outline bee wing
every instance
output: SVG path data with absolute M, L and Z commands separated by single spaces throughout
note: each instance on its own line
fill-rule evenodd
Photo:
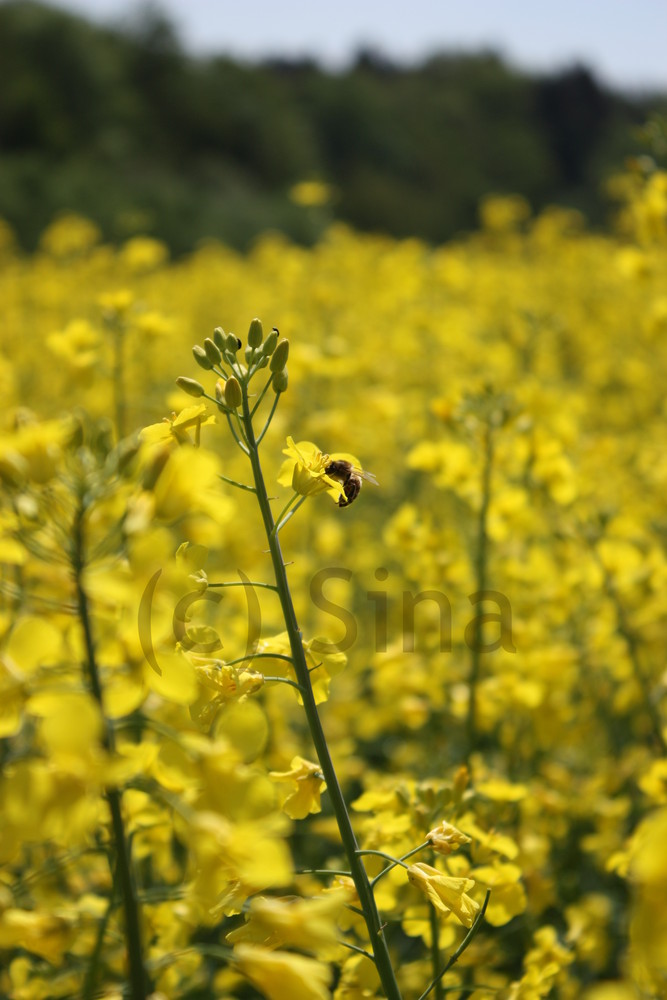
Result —
M 379 484 L 374 474 L 363 470 L 359 470 L 358 473 L 364 480 L 374 485 L 379 486 Z

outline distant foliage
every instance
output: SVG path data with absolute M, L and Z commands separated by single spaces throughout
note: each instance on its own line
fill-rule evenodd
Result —
M 280 230 L 300 242 L 313 242 L 334 217 L 363 229 L 439 242 L 476 225 L 476 205 L 487 192 L 520 193 L 538 210 L 548 203 L 567 204 L 584 212 L 596 225 L 605 218 L 601 185 L 609 169 L 632 150 L 631 128 L 662 102 L 616 95 L 603 89 L 585 68 L 577 67 L 540 79 L 510 68 L 491 52 L 472 56 L 440 54 L 413 68 L 399 68 L 373 52 L 361 53 L 352 69 L 334 76 L 308 61 L 241 65 L 224 56 L 197 60 L 185 55 L 171 26 L 160 14 L 146 12 L 120 30 L 100 29 L 77 17 L 28 1 L 0 5 L 0 213 L 14 225 L 24 246 L 33 248 L 41 231 L 61 209 L 76 210 L 96 220 L 107 238 L 118 240 L 148 230 L 180 254 L 210 235 L 242 249 L 266 228 Z M 289 198 L 294 185 L 306 181 L 328 184 L 331 196 L 325 204 L 306 204 Z

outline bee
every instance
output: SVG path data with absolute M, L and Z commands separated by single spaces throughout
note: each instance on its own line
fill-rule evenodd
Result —
M 349 506 L 358 496 L 361 490 L 363 480 L 378 486 L 376 478 L 372 473 L 366 472 L 356 467 L 346 460 L 333 460 L 325 469 L 326 474 L 340 483 L 343 489 L 344 495 L 339 498 L 338 503 L 339 507 Z

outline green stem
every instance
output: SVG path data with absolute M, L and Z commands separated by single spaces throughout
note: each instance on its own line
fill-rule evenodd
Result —
M 374 956 L 361 947 L 352 944 L 344 941 L 338 941 L 341 945 L 356 953 L 360 954 L 365 957 L 371 961 L 374 961 Z
M 487 889 L 485 899 L 479 912 L 475 920 L 470 929 L 458 948 L 427 988 L 417 1000 L 424 1000 L 441 981 L 445 974 L 456 962 L 470 944 L 480 928 L 490 899 L 491 890 Z
M 484 463 L 482 475 L 482 492 L 480 509 L 478 518 L 477 549 L 475 561 L 475 571 L 476 589 L 478 593 L 486 590 L 488 554 L 488 516 L 491 493 L 491 478 L 494 452 L 491 420 L 485 424 L 484 443 Z M 475 747 L 477 738 L 477 691 L 481 668 L 482 630 L 483 616 L 479 613 L 474 620 L 474 627 L 469 680 L 469 698 L 466 725 L 466 757 L 468 761 Z
M 328 875 L 346 877 L 351 877 L 351 873 L 348 871 L 333 869 L 301 869 L 296 872 L 296 874 L 307 874 Z
M 126 410 L 127 412 L 124 379 L 124 359 L 123 355 L 124 337 L 124 330 L 121 321 L 115 321 L 112 330 L 114 355 L 113 366 L 113 384 L 116 430 L 119 442 L 125 435 Z
M 275 534 L 277 535 L 305 501 L 308 497 L 302 496 L 294 506 L 283 516 L 276 522 L 274 529 Z
M 286 515 L 289 510 L 292 506 L 299 498 L 299 494 L 294 493 L 291 497 L 287 503 L 283 508 L 278 516 L 275 520 L 274 528 L 274 532 L 276 533 L 283 519 Z
M 116 902 L 115 895 L 116 884 L 114 880 L 106 911 L 99 923 L 94 946 L 93 951 L 89 960 L 82 988 L 82 1000 L 94 1000 L 95 994 L 95 985 L 97 977 L 97 971 L 102 950 L 104 938 L 110 917 Z
M 428 905 L 429 909 L 429 922 L 431 934 L 431 943 L 430 952 L 434 989 L 434 996 L 435 1000 L 444 1000 L 444 996 L 442 982 L 442 978 L 439 974 L 440 964 L 440 953 L 439 942 L 440 928 L 438 916 L 436 909 L 433 904 L 429 901 Z
M 251 411 L 251 418 L 254 416 L 262 401 L 272 381 L 273 375 L 271 375 L 265 385 L 261 391 L 259 396 L 256 401 Z
M 254 487 L 246 485 L 226 476 L 219 474 L 219 478 L 225 482 L 238 488 L 242 490 L 254 493 L 255 491 Z
M 105 792 L 111 816 L 116 860 L 116 870 L 114 874 L 114 891 L 117 883 L 122 901 L 125 919 L 125 932 L 128 957 L 130 1000 L 145 1000 L 150 990 L 148 979 L 144 966 L 139 908 L 131 867 L 130 851 L 124 828 L 121 806 L 121 795 L 118 789 L 112 787 Z M 84 535 L 85 503 L 82 496 L 73 527 L 72 565 L 74 572 L 78 611 L 83 633 L 88 679 L 91 691 L 100 708 L 105 724 L 103 735 L 103 745 L 111 754 L 115 747 L 114 732 L 104 713 L 103 696 L 97 662 L 87 595 L 83 585 L 83 573 L 85 566 L 85 542 Z
M 248 447 L 248 441 L 245 432 L 244 424 L 239 413 L 237 408 L 233 412 L 233 417 L 235 418 L 239 433 L 244 444 Z
M 242 451 L 247 455 L 249 455 L 249 450 L 245 443 L 242 442 L 235 428 L 230 414 L 226 411 L 226 415 L 230 430 L 237 444 Z
M 283 660 L 292 664 L 292 657 L 284 654 L 264 652 L 256 652 L 229 661 L 225 661 L 225 666 L 231 666 L 243 662 L 251 662 L 255 659 L 264 658 Z
M 204 392 L 202 396 L 197 398 L 206 399 L 213 403 L 220 412 L 227 413 L 231 412 L 222 402 L 215 397 L 205 392 Z
M 266 676 L 265 674 L 264 679 L 265 682 L 276 682 L 286 684 L 293 687 L 301 693 L 302 693 L 302 689 L 298 683 L 287 678 L 276 676 Z
M 391 862 L 393 867 L 399 865 L 407 869 L 409 866 L 405 865 L 403 861 L 395 858 L 387 853 L 382 851 L 371 849 L 362 849 L 357 852 L 359 856 L 379 856 Z
M 275 398 L 263 428 L 257 438 L 257 446 L 261 442 L 269 427 L 275 413 L 281 393 L 276 392 Z
M 315 700 L 301 635 L 297 621 L 279 541 L 277 535 L 261 467 L 248 400 L 247 385 L 243 383 L 243 417 L 257 498 L 269 547 L 279 597 L 290 644 L 291 654 L 296 677 L 302 691 L 303 705 L 313 742 L 325 781 L 352 876 L 364 914 L 376 966 L 387 1000 L 402 1000 L 395 976 L 382 924 L 367 873 L 364 866 L 334 765 L 330 753 Z
M 412 856 L 420 852 L 431 845 L 427 840 L 402 856 L 398 859 L 391 859 L 391 863 L 375 876 L 371 881 L 372 887 L 385 875 L 399 865 L 403 865 L 403 862 Z M 361 853 L 378 853 L 389 860 L 390 856 L 386 855 L 381 852 L 364 852 Z

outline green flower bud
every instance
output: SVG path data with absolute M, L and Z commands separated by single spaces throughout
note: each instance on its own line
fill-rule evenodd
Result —
M 276 393 L 282 393 L 287 389 L 288 381 L 288 373 L 286 368 L 283 369 L 274 373 L 272 379 L 272 387 Z
M 223 329 L 220 327 L 216 327 L 213 334 L 213 339 L 216 345 L 221 352 L 225 350 L 226 346 L 226 336 Z
M 206 338 L 204 342 L 204 347 L 207 357 L 212 364 L 213 365 L 220 364 L 222 360 L 222 356 L 220 351 L 216 344 L 210 338 Z
M 255 352 L 253 348 L 249 344 L 245 349 L 245 359 L 247 364 L 250 365 L 253 356 Z
M 269 363 L 269 357 L 263 356 L 257 361 L 256 366 L 258 370 L 267 367 Z
M 278 330 L 274 327 L 267 336 L 262 348 L 262 351 L 265 357 L 270 357 L 273 353 L 278 342 L 279 336 Z
M 248 334 L 248 345 L 253 348 L 257 348 L 262 344 L 263 338 L 263 329 L 261 321 L 256 318 L 251 321 Z
M 204 388 L 197 380 L 187 377 L 181 376 L 176 379 L 176 384 L 187 394 L 196 398 L 201 397 L 205 392 Z
M 231 333 L 227 333 L 225 347 L 228 353 L 235 354 L 239 350 L 242 345 L 240 339 Z
M 205 350 L 199 345 L 195 345 L 193 348 L 193 355 L 196 362 L 203 370 L 212 370 L 213 365 L 209 360 Z
M 285 338 L 279 339 L 279 341 L 271 358 L 270 369 L 274 373 L 279 372 L 285 368 L 288 359 L 289 351 L 289 341 Z
M 237 409 L 241 404 L 243 399 L 241 387 L 237 379 L 233 375 L 225 382 L 224 392 L 225 404 L 231 409 Z
M 218 379 L 215 385 L 215 393 L 216 401 L 224 406 L 224 389 L 225 383 L 223 379 Z

